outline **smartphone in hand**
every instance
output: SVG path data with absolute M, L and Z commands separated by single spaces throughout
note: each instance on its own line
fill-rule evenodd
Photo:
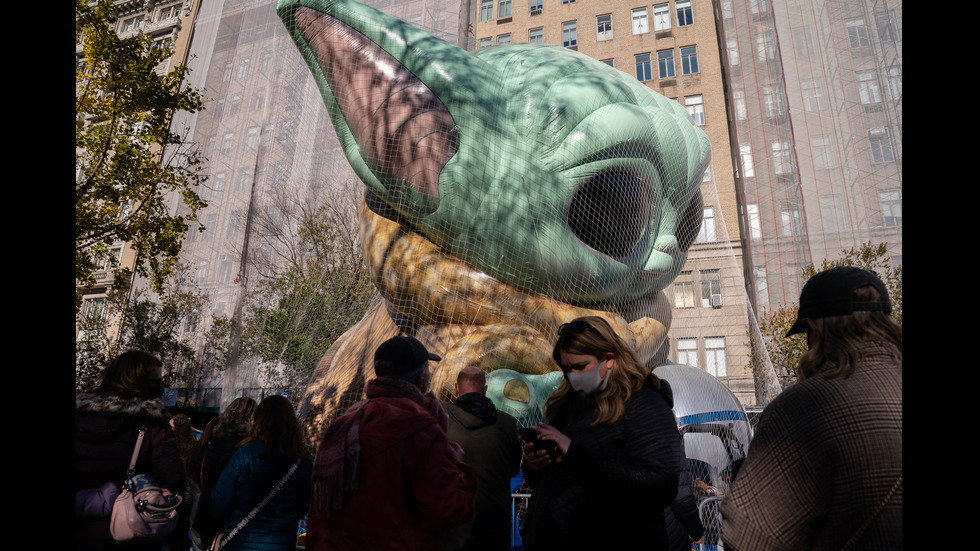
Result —
M 556 442 L 552 441 L 547 441 L 540 439 L 537 431 L 532 428 L 519 428 L 518 431 L 521 437 L 524 442 L 533 444 L 533 449 L 536 450 L 542 449 L 546 451 L 553 461 L 557 459 L 560 453 Z

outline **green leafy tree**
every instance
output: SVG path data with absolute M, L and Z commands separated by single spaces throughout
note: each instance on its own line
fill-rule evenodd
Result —
M 292 244 L 279 255 L 286 265 L 278 273 L 260 282 L 257 291 L 252 294 L 246 309 L 242 346 L 245 355 L 256 357 L 272 368 L 282 365 L 292 368 L 284 373 L 275 369 L 269 369 L 274 385 L 289 387 L 305 384 L 319 360 L 336 339 L 363 317 L 369 307 L 376 303 L 378 297 L 356 248 L 356 231 L 351 230 L 349 217 L 336 214 L 334 209 L 323 206 L 299 215 L 295 240 L 278 239 Z M 269 228 L 283 228 L 283 224 L 270 224 Z
M 194 382 L 209 365 L 205 353 L 198 353 L 195 344 L 183 331 L 185 324 L 194 324 L 209 302 L 208 296 L 186 280 L 186 269 L 180 268 L 166 280 L 163 293 L 158 295 L 150 290 L 138 290 L 130 298 L 128 287 L 113 288 L 99 306 L 82 312 L 78 317 L 79 337 L 76 341 L 76 389 L 87 389 L 97 380 L 105 366 L 118 354 L 128 349 L 140 349 L 164 360 L 165 386 L 179 386 Z M 220 336 L 208 331 L 205 337 L 209 344 L 222 342 Z
M 201 92 L 183 84 L 189 69 L 181 64 L 162 76 L 156 69 L 171 56 L 171 48 L 153 48 L 145 34 L 122 39 L 116 34 L 112 0 L 102 0 L 90 5 L 89 0 L 76 0 L 76 44 L 83 45 L 84 59 L 76 67 L 76 280 L 84 285 L 95 285 L 94 271 L 112 263 L 111 245 L 118 240 L 128 242 L 137 252 L 136 272 L 152 279 L 156 292 L 162 292 L 165 278 L 174 270 L 188 224 L 206 204 L 195 191 L 205 178 L 196 171 L 203 160 L 170 125 L 176 112 L 183 111 L 194 113 L 202 108 Z M 173 214 L 166 198 L 172 192 L 179 193 L 188 214 Z M 127 271 L 116 268 L 117 285 L 127 278 Z
M 795 378 L 799 359 L 808 349 L 805 334 L 799 334 L 789 337 L 785 336 L 797 319 L 798 303 L 785 307 L 761 313 L 758 318 L 760 332 L 762 335 L 766 350 L 778 376 Z M 817 273 L 839 266 L 854 266 L 876 273 L 886 286 L 892 303 L 892 316 L 900 325 L 902 321 L 902 266 L 892 266 L 886 243 L 876 245 L 866 243 L 857 248 L 842 251 L 840 257 L 835 260 L 824 260 L 818 268 L 812 265 L 805 267 L 802 271 L 803 282 Z

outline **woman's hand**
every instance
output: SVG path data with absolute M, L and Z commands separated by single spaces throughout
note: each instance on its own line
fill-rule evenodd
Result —
M 568 437 L 552 426 L 542 422 L 537 429 L 539 438 L 542 440 L 551 441 L 555 442 L 563 455 L 567 453 L 571 441 L 569 437 Z
M 524 457 L 523 465 L 525 470 L 533 472 L 540 471 L 552 463 L 551 459 L 546 450 L 534 447 L 533 443 L 524 443 L 522 446 Z

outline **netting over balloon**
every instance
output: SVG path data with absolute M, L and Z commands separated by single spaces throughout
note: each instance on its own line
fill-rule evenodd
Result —
M 416 336 L 444 358 L 434 376 L 434 386 L 449 395 L 459 369 L 474 364 L 489 372 L 504 371 L 527 386 L 554 384 L 555 365 L 548 355 L 559 325 L 579 315 L 596 314 L 607 318 L 649 363 L 661 348 L 670 322 L 670 311 L 662 291 L 679 274 L 701 222 L 703 207 L 699 186 L 710 157 L 710 145 L 684 108 L 607 65 L 565 48 L 517 43 L 468 52 L 359 2 L 280 2 L 278 11 L 313 72 L 349 161 L 367 189 L 359 215 L 365 259 L 374 282 L 386 303 L 333 346 L 363 348 L 400 332 Z M 371 376 L 371 365 L 362 349 L 357 355 L 339 354 L 320 364 L 311 388 L 328 410 L 338 391 Z
M 724 155 L 712 162 L 708 139 L 681 104 L 654 92 L 631 75 L 563 47 L 516 43 L 472 50 L 472 43 L 456 34 L 466 17 L 458 3 L 407 2 L 376 9 L 351 1 L 281 1 L 277 18 L 267 3 L 201 7 L 192 52 L 211 64 L 195 75 L 215 98 L 214 106 L 196 119 L 195 136 L 211 159 L 208 209 L 200 216 L 208 231 L 189 240 L 187 251 L 200 283 L 211 287 L 213 314 L 234 320 L 230 361 L 222 385 L 242 390 L 281 380 L 302 388 L 312 371 L 300 408 L 314 437 L 333 418 L 362 397 L 363 384 L 372 377 L 374 348 L 394 334 L 414 335 L 444 359 L 434 365 L 433 385 L 448 401 L 459 369 L 474 364 L 488 372 L 489 393 L 500 408 L 529 424 L 537 423 L 545 400 L 561 378 L 550 355 L 559 325 L 581 315 L 604 316 L 651 368 L 668 359 L 696 365 L 699 356 L 681 356 L 681 336 L 696 331 L 722 343 L 721 354 L 707 357 L 709 372 L 725 377 L 726 365 L 749 364 L 744 281 L 730 244 L 739 242 L 735 223 L 729 232 L 708 167 L 731 163 Z

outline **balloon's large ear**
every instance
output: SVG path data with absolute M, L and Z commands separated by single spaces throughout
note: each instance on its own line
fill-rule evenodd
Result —
M 479 104 L 477 91 L 489 84 L 484 79 L 494 80 L 487 67 L 478 63 L 465 51 L 373 8 L 347 0 L 280 0 L 277 10 L 312 70 L 330 113 L 346 155 L 360 178 L 376 193 L 389 203 L 414 212 L 403 214 L 420 214 L 434 210 L 440 198 L 439 177 L 443 168 L 459 148 L 460 131 L 452 114 L 453 107 L 465 104 Z M 456 78 L 465 71 L 466 79 Z

